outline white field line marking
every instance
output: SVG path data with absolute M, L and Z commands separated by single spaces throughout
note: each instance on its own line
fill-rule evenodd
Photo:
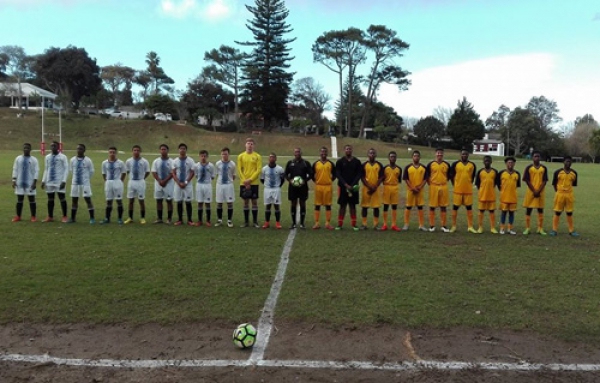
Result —
M 154 360 L 75 359 L 52 357 L 48 355 L 34 355 L 0 354 L 0 361 L 43 364 L 52 364 L 66 366 L 104 368 L 135 368 L 142 369 L 172 367 L 189 368 L 216 367 L 249 367 L 253 366 L 268 367 L 321 369 L 335 369 L 402 371 L 455 371 L 476 369 L 490 371 L 534 372 L 541 371 L 576 372 L 593 372 L 600 371 L 600 364 L 566 364 L 552 363 L 548 364 L 514 363 L 479 363 L 450 361 L 446 362 L 436 361 L 424 361 L 393 363 L 376 363 L 364 361 L 350 361 L 346 362 L 330 361 L 290 360 L 261 360 L 254 364 L 249 360 Z
M 258 336 L 249 359 L 249 361 L 255 364 L 263 359 L 266 347 L 267 347 L 272 330 L 275 307 L 277 302 L 278 297 L 282 287 L 289 259 L 289 255 L 292 248 L 293 242 L 296 234 L 296 230 L 290 230 L 290 232 L 284 246 L 277 271 L 269 294 L 265 302 L 259 321 L 257 331 Z M 298 221 L 299 211 L 296 220 Z

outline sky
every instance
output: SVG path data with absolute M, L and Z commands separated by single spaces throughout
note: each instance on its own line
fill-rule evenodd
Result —
M 379 100 L 393 107 L 400 116 L 418 118 L 430 116 L 436 108 L 454 109 L 465 96 L 483 121 L 503 104 L 512 109 L 525 106 L 532 97 L 544 96 L 556 102 L 564 124 L 588 113 L 600 120 L 600 2 L 593 0 L 288 0 L 284 2 L 289 12 L 287 21 L 293 30 L 287 37 L 293 38 L 291 70 L 295 72 L 294 79 L 313 77 L 332 98 L 331 107 L 339 97 L 338 75 L 312 60 L 311 46 L 319 36 L 329 31 L 355 27 L 365 30 L 372 24 L 383 25 L 397 32 L 397 36 L 411 46 L 394 62 L 411 73 L 409 90 L 400 92 L 395 86 L 383 85 L 378 94 Z M 204 53 L 223 44 L 245 49 L 234 42 L 253 39 L 245 24 L 253 17 L 244 5 L 255 3 L 251 0 L 0 0 L 0 45 L 19 45 L 30 55 L 43 53 L 48 48 L 74 46 L 85 49 L 102 66 L 119 63 L 137 69 L 145 69 L 145 55 L 151 51 L 158 52 L 165 73 L 174 79 L 176 89 L 185 90 L 189 81 L 197 77 L 208 63 L 203 61 Z M 371 62 L 371 57 L 357 69 L 358 74 L 367 74 Z

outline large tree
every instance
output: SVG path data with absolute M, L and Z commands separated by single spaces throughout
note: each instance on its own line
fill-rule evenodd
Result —
M 588 114 L 582 117 L 578 117 L 575 122 L 575 126 L 573 132 L 566 139 L 566 144 L 570 154 L 574 156 L 589 156 L 593 162 L 598 154 L 597 148 L 593 144 L 592 138 L 594 134 L 594 132 L 600 129 L 600 125 L 594 120 L 593 116 Z
M 42 54 L 36 57 L 35 63 L 33 68 L 38 80 L 42 82 L 46 87 L 56 93 L 63 99 L 68 100 L 73 108 L 78 109 L 80 101 L 82 97 L 95 94 L 101 87 L 100 69 L 95 59 L 90 58 L 87 52 L 84 48 L 78 48 L 70 45 L 66 48 L 51 47 Z
M 368 51 L 373 53 L 374 58 L 369 72 L 364 81 L 367 86 L 367 91 L 365 97 L 365 105 L 362 112 L 359 137 L 363 136 L 366 120 L 372 104 L 382 83 L 386 83 L 396 85 L 401 90 L 406 90 L 411 83 L 406 77 L 410 74 L 394 62 L 394 61 L 403 56 L 403 52 L 409 48 L 409 45 L 398 37 L 396 32 L 382 25 L 370 25 L 363 37 L 362 42 Z
M 483 123 L 480 119 L 479 114 L 475 112 L 472 104 L 468 102 L 466 98 L 463 98 L 463 100 L 459 101 L 448 123 L 447 132 L 457 146 L 457 148 L 464 149 L 470 151 L 473 149 L 473 142 L 483 138 L 485 134 L 485 128 Z
M 174 80 L 167 75 L 164 70 L 160 65 L 160 58 L 156 52 L 151 51 L 146 54 L 146 64 L 148 65 L 146 71 L 149 75 L 154 86 L 153 94 L 155 95 L 159 93 L 161 87 L 169 85 L 174 84 Z
M 335 116 L 337 121 L 343 121 L 342 130 L 346 129 L 345 134 L 349 137 L 358 137 L 358 132 L 352 131 L 351 127 L 359 124 L 361 116 L 362 108 L 364 104 L 364 94 L 357 81 L 348 79 L 344 84 L 342 96 L 336 103 L 335 108 Z M 352 83 L 352 89 L 348 84 Z
M 131 89 L 131 84 L 135 75 L 135 70 L 130 67 L 122 65 L 121 63 L 117 63 L 117 64 L 105 66 L 101 68 L 101 78 L 111 90 L 113 95 L 113 105 L 115 108 L 123 104 L 121 91 L 121 87 L 124 86 L 124 90 Z
M 289 44 L 296 40 L 284 37 L 294 30 L 286 22 L 289 12 L 283 0 L 255 0 L 254 6 L 246 5 L 247 10 L 252 14 L 253 18 L 245 25 L 253 33 L 254 41 L 236 42 L 241 45 L 252 47 L 250 58 L 244 68 L 245 72 L 245 83 L 243 93 L 244 103 L 241 107 L 248 112 L 260 115 L 263 121 L 263 128 L 270 131 L 276 122 L 288 122 L 287 102 L 294 73 L 288 71 L 291 61 Z
M 234 97 L 232 93 L 226 90 L 219 84 L 215 83 L 204 77 L 200 76 L 188 84 L 188 89 L 183 95 L 182 99 L 185 104 L 189 115 L 195 119 L 199 116 L 204 116 L 208 122 L 208 127 L 213 127 L 213 121 L 222 117 L 227 106 L 232 101 Z
M 321 126 L 322 122 L 322 115 L 325 110 L 330 99 L 330 97 L 324 90 L 322 85 L 317 82 L 311 77 L 305 77 L 295 81 L 292 87 L 291 99 L 295 106 L 305 111 L 306 116 L 313 124 Z
M 517 107 L 509 115 L 505 126 L 501 133 L 508 143 L 509 153 L 510 156 L 512 148 L 512 155 L 518 155 L 526 153 L 530 148 L 534 148 L 538 149 L 537 141 L 541 139 L 543 134 L 540 125 L 538 117 L 530 110 L 525 108 Z
M 9 80 L 17 84 L 16 95 L 18 99 L 18 108 L 21 109 L 22 99 L 22 92 L 21 83 L 27 78 L 31 76 L 31 72 L 32 58 L 26 54 L 24 48 L 19 46 L 7 45 L 5 46 L 0 46 L 0 72 L 5 72 Z
M 485 121 L 485 125 L 488 131 L 493 132 L 498 132 L 505 129 L 509 116 L 511 112 L 510 108 L 509 108 L 503 104 L 498 109 L 498 110 L 493 112 Z
M 239 127 L 239 97 L 241 86 L 242 70 L 249 55 L 235 48 L 226 45 L 222 45 L 217 49 L 213 49 L 209 52 L 205 52 L 204 60 L 213 64 L 203 69 L 202 76 L 218 82 L 232 89 L 234 96 L 234 103 L 235 125 Z
M 427 143 L 428 146 L 431 147 L 433 142 L 437 141 L 442 138 L 445 132 L 445 125 L 440 120 L 433 116 L 428 116 L 419 120 L 413 129 L 414 134 L 420 139 Z
M 559 110 L 555 101 L 547 99 L 544 95 L 539 97 L 532 97 L 526 107 L 530 111 L 538 118 L 538 122 L 541 129 L 546 130 L 550 130 L 553 124 L 560 122 L 562 119 L 559 115 Z

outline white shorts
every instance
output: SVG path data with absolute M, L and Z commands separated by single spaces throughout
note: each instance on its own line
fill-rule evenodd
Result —
M 193 184 L 189 183 L 185 188 L 181 188 L 177 185 L 174 186 L 174 196 L 173 198 L 175 202 L 185 201 L 186 202 L 191 202 L 193 198 Z
M 174 187 L 174 182 L 171 178 L 165 187 L 160 186 L 155 180 L 154 193 L 154 198 L 157 199 L 165 199 L 169 201 L 173 199 Z
M 16 195 L 20 195 L 35 196 L 36 194 L 37 188 L 32 190 L 30 186 L 25 188 L 22 187 L 18 185 L 17 186 L 14 190 Z
M 105 182 L 104 189 L 106 200 L 121 200 L 123 197 L 123 187 L 124 189 L 123 182 L 119 179 L 114 180 L 106 180 Z
M 47 194 L 60 193 L 66 193 L 66 185 L 64 188 L 60 189 L 60 185 L 45 185 L 46 192 Z
M 216 189 L 216 197 L 215 199 L 217 203 L 233 203 L 235 200 L 234 186 L 231 182 L 230 184 L 217 184 Z
M 127 188 L 127 198 L 131 199 L 136 198 L 140 200 L 144 200 L 146 192 L 146 184 L 145 180 L 129 180 Z
M 71 190 L 71 197 L 91 197 L 92 195 L 91 187 L 89 184 L 85 185 L 73 185 L 72 183 Z
M 269 188 L 265 187 L 263 191 L 264 199 L 264 204 L 267 205 L 273 204 L 278 205 L 282 204 L 281 203 L 281 188 Z
M 212 184 L 197 183 L 196 188 L 196 199 L 198 203 L 211 203 L 212 201 Z

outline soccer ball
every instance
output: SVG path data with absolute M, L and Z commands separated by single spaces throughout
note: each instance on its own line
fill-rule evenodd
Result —
M 299 187 L 303 185 L 304 183 L 304 181 L 301 176 L 297 176 L 292 179 L 292 185 L 295 187 Z
M 353 186 L 353 190 L 354 192 L 358 192 L 360 187 L 359 186 L 358 184 L 357 184 Z
M 243 349 L 250 348 L 254 345 L 256 338 L 257 334 L 257 330 L 253 325 L 248 323 L 244 323 L 239 325 L 233 332 L 233 343 L 239 348 Z

